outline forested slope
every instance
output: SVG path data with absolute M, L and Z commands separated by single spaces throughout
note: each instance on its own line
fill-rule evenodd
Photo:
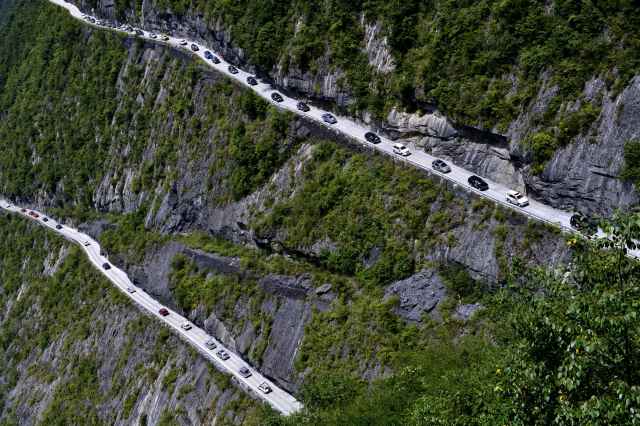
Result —
M 70 338 L 51 333 L 49 343 L 66 351 L 64 341 L 95 354 L 80 372 L 47 369 L 67 381 L 83 377 L 95 388 L 79 388 L 72 402 L 98 407 L 94 417 L 107 422 L 125 421 L 145 412 L 152 423 L 163 417 L 163 407 L 185 407 L 173 416 L 179 424 L 195 424 L 229 412 L 229 422 L 255 421 L 261 424 L 471 424 L 624 423 L 638 406 L 636 364 L 638 343 L 636 266 L 590 250 L 582 243 L 382 157 L 348 147 L 317 126 L 278 111 L 180 52 L 86 27 L 44 1 L 17 1 L 0 39 L 0 134 L 0 193 L 25 205 L 36 205 L 83 228 L 102 242 L 115 263 L 125 269 L 146 290 L 215 335 L 302 400 L 307 410 L 289 420 L 256 409 L 233 388 L 191 375 L 204 371 L 204 360 L 184 356 L 184 363 L 169 366 L 155 356 L 161 338 L 169 342 L 167 351 L 185 352 L 183 345 L 146 324 L 140 350 L 127 353 L 161 373 L 147 382 L 136 371 L 126 376 L 162 401 L 152 412 L 131 401 L 134 386 L 121 389 L 91 378 L 104 366 L 120 365 L 103 352 L 118 354 L 119 340 L 102 349 L 97 342 L 110 337 L 85 328 L 97 314 L 108 333 L 127 327 L 119 310 L 130 309 L 105 287 L 91 286 L 77 293 L 76 270 L 89 283 L 96 278 L 72 249 L 45 288 L 65 287 L 39 301 L 56 300 L 55 310 L 93 300 L 98 308 L 74 311 L 68 327 L 82 329 Z M 30 411 L 23 403 L 41 399 L 37 391 L 20 387 L 29 362 L 17 354 L 41 354 L 30 340 L 13 339 L 21 331 L 11 318 L 3 317 L 1 347 L 9 368 L 3 379 L 3 422 L 26 418 L 29 413 L 46 413 L 47 401 Z M 47 238 L 13 219 L 2 219 L 8 228 L 1 258 L 10 274 L 0 285 L 4 312 L 17 307 L 16 281 L 30 275 L 17 269 L 30 243 Z M 185 3 L 181 9 L 167 2 L 146 9 L 145 24 L 189 32 L 196 16 Z M 203 39 L 225 31 L 211 10 L 200 27 Z M 221 2 L 235 22 L 248 24 L 254 11 Z M 141 11 L 137 2 L 115 2 L 118 15 L 137 20 L 129 11 Z M 230 30 L 226 54 L 247 58 L 235 45 L 239 33 Z M 109 403 L 131 406 L 131 417 L 100 410 Z M 284 22 L 290 11 L 275 6 L 262 12 L 282 13 Z M 332 6 L 335 11 L 365 5 Z M 173 7 L 175 14 L 160 14 L 164 7 Z M 39 271 L 40 259 L 26 268 Z M 181 391 L 182 380 L 196 384 Z M 355 15 L 344 14 L 345 23 L 352 23 Z M 572 269 L 561 266 L 572 258 Z M 593 371 L 585 381 L 582 371 Z

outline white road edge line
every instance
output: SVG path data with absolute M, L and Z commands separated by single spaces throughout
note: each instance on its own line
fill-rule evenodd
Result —
M 291 395 L 262 375 L 239 356 L 227 348 L 219 341 L 181 315 L 158 302 L 142 289 L 132 283 L 125 272 L 111 264 L 108 259 L 101 251 L 99 243 L 85 234 L 58 222 L 36 210 L 20 208 L 3 199 L 0 203 L 1 208 L 11 213 L 15 213 L 32 220 L 71 241 L 80 245 L 93 265 L 136 305 L 146 311 L 172 329 L 185 341 L 197 350 L 200 354 L 213 363 L 218 370 L 231 375 L 237 380 L 240 388 L 251 395 L 269 404 L 276 410 L 285 415 L 292 414 L 302 409 L 302 404 Z M 222 349 L 229 353 L 230 358 L 224 362 L 213 354 Z M 241 367 L 248 368 L 252 374 L 247 379 L 238 374 Z M 271 392 L 267 394 L 260 391 L 259 387 L 264 382 L 271 388 Z M 206 345 L 208 340 L 213 340 L 217 346 L 214 350 L 209 350 Z M 162 308 L 167 309 L 169 316 L 163 316 L 158 312 Z M 192 328 L 184 331 L 181 326 L 185 323 L 189 323 Z M 106 263 L 110 265 L 109 270 L 102 267 Z M 136 289 L 134 293 L 129 293 L 128 288 Z M 62 229 L 56 229 L 56 225 L 60 225 Z M 46 217 L 47 221 L 42 220 Z

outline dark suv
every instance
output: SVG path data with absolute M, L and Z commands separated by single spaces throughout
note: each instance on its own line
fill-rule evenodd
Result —
M 191 47 L 192 52 L 193 50 L 194 52 L 199 50 L 199 47 L 195 44 L 191 44 L 190 49 Z
M 276 102 L 281 103 L 279 102 L 283 102 L 284 99 L 283 98 L 279 93 L 275 92 L 271 94 L 271 99 Z
M 248 85 L 254 86 L 258 84 L 258 82 L 256 78 L 252 76 L 248 76 L 246 80 Z
M 374 133 L 372 132 L 366 132 L 364 136 L 367 141 L 373 144 L 379 144 L 381 141 L 380 137 Z
M 204 55 L 206 59 L 211 60 L 213 58 L 213 54 L 209 51 L 208 50 L 204 52 Z
M 111 269 L 111 267 L 109 263 L 105 263 L 102 265 L 105 270 L 107 270 Z
M 238 74 L 238 69 L 232 65 L 231 64 L 228 68 L 229 73 L 234 74 Z
M 297 109 L 301 111 L 306 112 L 310 111 L 310 108 L 306 103 L 302 102 L 298 102 L 297 105 Z
M 473 175 L 468 178 L 468 181 L 469 185 L 476 189 L 480 191 L 484 191 L 489 189 L 489 185 L 482 179 L 477 176 Z

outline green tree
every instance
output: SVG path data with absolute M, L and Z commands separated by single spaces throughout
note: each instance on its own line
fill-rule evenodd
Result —
M 626 257 L 629 250 L 636 249 L 640 234 L 640 216 L 626 217 L 617 216 L 612 223 L 602 224 L 607 237 L 590 244 L 576 237 L 569 240 L 569 244 L 578 247 L 572 268 L 562 274 L 548 272 L 539 276 L 539 282 L 544 284 L 544 289 L 538 296 L 523 303 L 513 316 L 511 323 L 514 333 L 514 351 L 504 370 L 504 380 L 499 384 L 506 408 L 514 424 L 640 424 L 640 319 L 638 312 L 640 305 L 640 269 L 636 261 Z

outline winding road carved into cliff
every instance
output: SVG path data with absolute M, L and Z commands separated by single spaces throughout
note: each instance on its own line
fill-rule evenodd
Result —
M 480 196 L 488 199 L 507 208 L 513 209 L 529 217 L 555 226 L 566 232 L 575 232 L 570 223 L 570 219 L 573 213 L 557 209 L 531 199 L 528 207 L 518 207 L 506 202 L 506 193 L 510 188 L 482 177 L 489 185 L 489 189 L 485 191 L 476 190 L 468 185 L 468 178 L 475 174 L 465 169 L 449 163 L 452 172 L 444 174 L 433 169 L 432 164 L 436 158 L 421 150 L 414 150 L 409 157 L 401 157 L 393 153 L 393 141 L 384 137 L 380 137 L 381 143 L 375 145 L 367 142 L 364 136 L 369 129 L 347 117 L 337 116 L 337 123 L 332 125 L 325 123 L 322 118 L 322 114 L 329 112 L 309 104 L 309 111 L 304 112 L 297 109 L 298 100 L 287 96 L 279 92 L 283 99 L 282 103 L 271 100 L 271 94 L 278 91 L 270 84 L 260 81 L 255 85 L 248 85 L 247 79 L 251 74 L 241 69 L 234 75 L 229 70 L 230 63 L 226 62 L 220 54 L 216 55 L 221 63 L 215 64 L 205 58 L 205 50 L 216 54 L 215 50 L 209 48 L 199 43 L 188 40 L 186 45 L 181 45 L 182 38 L 169 35 L 169 40 L 163 42 L 158 35 L 157 39 L 150 38 L 151 32 L 140 29 L 144 34 L 139 35 L 118 29 L 93 24 L 82 18 L 85 14 L 78 7 L 63 0 L 48 0 L 52 3 L 65 8 L 75 18 L 90 26 L 142 38 L 148 41 L 166 45 L 173 48 L 189 52 L 200 59 L 208 66 L 254 92 L 279 109 L 292 112 L 304 118 L 322 125 L 368 148 L 390 156 L 397 160 L 426 171 Z M 197 45 L 199 50 L 194 52 L 189 48 L 193 44 Z
M 303 405 L 291 395 L 263 376 L 246 362 L 241 357 L 225 347 L 220 341 L 211 336 L 181 315 L 158 302 L 142 289 L 134 285 L 125 272 L 110 263 L 97 241 L 73 228 L 63 225 L 37 211 L 23 209 L 3 200 L 0 204 L 0 208 L 32 220 L 73 242 L 79 244 L 86 254 L 93 266 L 97 269 L 132 301 L 171 329 L 212 363 L 217 369 L 234 377 L 241 388 L 252 396 L 262 400 L 284 415 L 288 415 L 299 411 Z M 230 356 L 226 361 L 219 359 L 214 353 L 223 348 Z M 241 376 L 239 371 L 244 366 L 251 371 L 252 375 L 246 378 Z M 271 389 L 270 393 L 266 394 L 259 390 L 259 386 L 266 382 Z M 205 343 L 212 339 L 218 346 L 213 350 L 208 349 Z M 163 316 L 158 312 L 162 308 L 169 310 L 169 315 Z M 185 323 L 191 324 L 191 330 L 184 330 L 181 326 Z M 103 268 L 104 263 L 109 263 L 110 269 Z M 37 217 L 32 216 L 30 212 L 35 213 Z M 132 288 L 136 292 L 129 292 Z M 56 229 L 59 224 L 61 229 Z M 42 220 L 47 217 L 47 221 Z

